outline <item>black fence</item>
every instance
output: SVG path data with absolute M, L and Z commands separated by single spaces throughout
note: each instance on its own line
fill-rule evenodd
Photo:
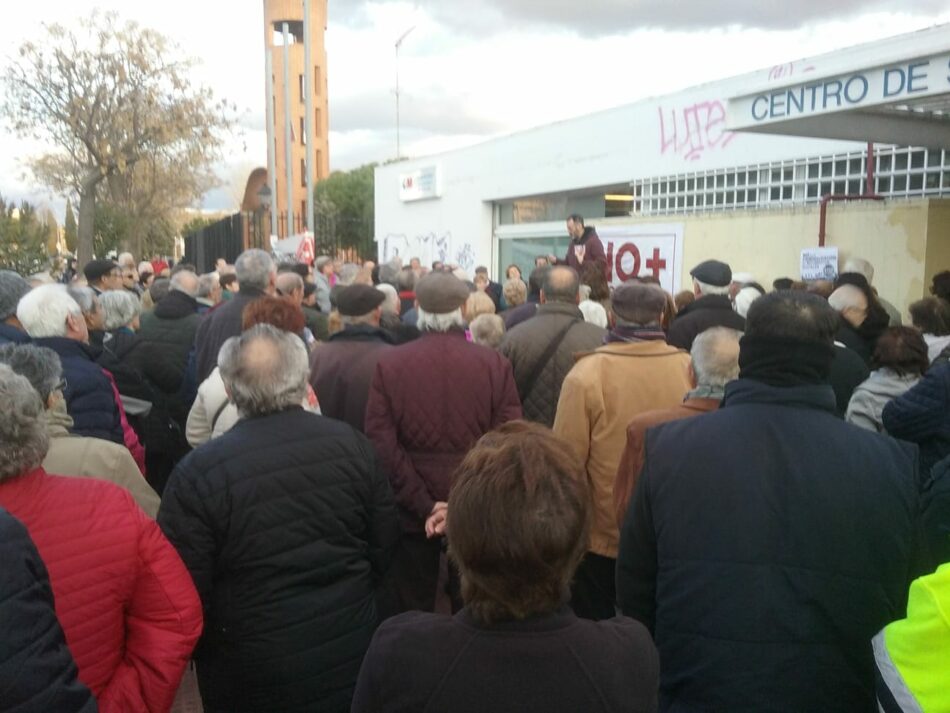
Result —
M 223 258 L 232 265 L 239 254 L 249 248 L 259 248 L 271 252 L 270 239 L 271 224 L 269 213 L 259 211 L 251 213 L 237 213 L 184 237 L 185 245 L 184 261 L 195 265 L 200 273 L 212 271 L 218 258 Z M 351 262 L 358 262 L 376 259 L 377 248 L 373 236 L 373 226 L 367 221 L 330 216 L 316 215 L 315 256 L 328 255 Z M 285 212 L 278 216 L 278 236 L 286 235 L 287 216 Z M 295 214 L 293 235 L 304 232 L 302 217 Z

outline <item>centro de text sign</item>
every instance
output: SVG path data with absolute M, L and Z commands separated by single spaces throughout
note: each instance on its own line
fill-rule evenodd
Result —
M 867 70 L 833 76 L 731 100 L 729 110 L 731 129 L 734 125 L 751 126 L 869 106 L 898 103 L 928 96 L 950 92 L 950 55 L 939 55 Z

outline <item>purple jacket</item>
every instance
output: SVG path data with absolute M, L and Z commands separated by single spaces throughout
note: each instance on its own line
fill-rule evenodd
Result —
M 492 349 L 467 342 L 463 331 L 444 333 L 425 332 L 419 340 L 382 351 L 370 390 L 365 419 L 365 432 L 375 446 L 379 459 L 388 474 L 407 529 L 420 531 L 435 502 L 447 500 L 452 474 L 469 450 L 481 436 L 505 423 L 523 417 L 510 362 Z
M 577 255 L 577 249 L 582 247 L 584 252 L 583 263 L 596 262 L 600 264 L 606 275 L 607 269 L 607 259 L 603 244 L 593 227 L 585 227 L 584 233 L 580 239 L 573 239 L 568 247 L 566 258 L 557 264 L 566 264 L 579 272 L 582 264 Z

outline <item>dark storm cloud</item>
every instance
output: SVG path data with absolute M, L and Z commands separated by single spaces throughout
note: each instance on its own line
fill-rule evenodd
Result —
M 688 2 L 671 0 L 512 0 L 422 0 L 418 4 L 440 21 L 464 34 L 480 34 L 535 27 L 572 30 L 579 34 L 596 36 L 622 33 L 638 29 L 697 30 L 734 26 L 775 30 L 796 29 L 815 22 L 847 18 L 879 11 L 899 12 L 912 15 L 931 16 L 947 10 L 946 0 L 906 0 L 897 4 L 891 0 L 802 0 L 792 3 L 769 0 L 692 0 Z M 361 0 L 330 0 L 330 19 L 352 25 L 363 25 L 372 14 L 372 4 Z

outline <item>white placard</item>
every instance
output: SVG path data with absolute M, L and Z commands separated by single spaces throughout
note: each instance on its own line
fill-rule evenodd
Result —
M 807 248 L 802 250 L 801 257 L 801 279 L 805 281 L 816 280 L 826 280 L 833 281 L 838 275 L 838 247 L 825 247 L 823 248 Z
M 616 286 L 634 277 L 652 276 L 658 278 L 662 287 L 672 294 L 680 290 L 683 255 L 683 224 L 644 224 L 623 226 L 607 226 L 596 228 L 599 236 L 604 244 L 608 265 L 608 281 L 612 286 Z

